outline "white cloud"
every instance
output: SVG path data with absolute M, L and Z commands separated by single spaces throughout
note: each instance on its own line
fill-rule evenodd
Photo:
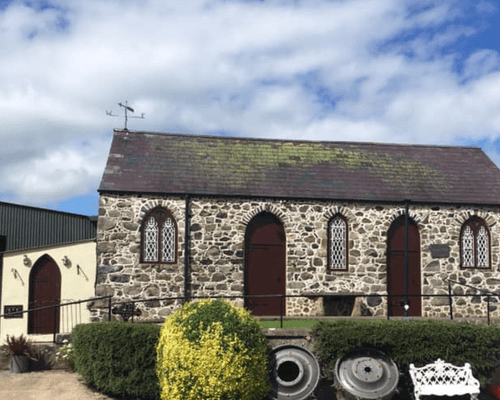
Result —
M 473 53 L 465 62 L 463 75 L 465 79 L 476 78 L 480 78 L 485 75 L 491 72 L 500 70 L 500 56 L 498 52 L 490 49 L 483 49 Z
M 1 186 L 15 188 L 18 195 L 18 200 L 24 204 L 41 205 L 56 201 L 62 198 L 83 195 L 95 188 L 96 178 L 101 176 L 104 169 L 104 160 L 108 151 L 107 141 L 101 139 L 86 143 L 72 146 L 56 147 L 42 155 L 34 158 L 29 158 L 18 162 L 12 161 L 10 165 L 4 168 L 0 181 Z
M 478 48 L 465 57 L 463 72 L 458 72 L 454 64 L 463 56 L 452 45 L 459 40 L 468 40 L 478 34 L 480 24 L 469 23 L 461 1 L 351 0 L 265 1 L 169 0 L 54 0 L 52 8 L 34 10 L 18 0 L 0 12 L 0 93 L 0 192 L 26 203 L 35 196 L 40 205 L 97 190 L 113 127 L 123 127 L 123 119 L 106 117 L 105 110 L 122 113 L 116 103 L 127 100 L 136 111 L 135 115 L 146 114 L 144 120 L 129 119 L 129 128 L 157 131 L 203 133 L 226 132 L 234 135 L 331 140 L 350 140 L 417 143 L 453 143 L 456 137 L 498 137 L 500 100 L 499 56 L 497 50 Z M 499 11 L 489 2 L 480 1 L 477 18 Z M 77 145 L 83 139 L 91 143 L 92 147 Z

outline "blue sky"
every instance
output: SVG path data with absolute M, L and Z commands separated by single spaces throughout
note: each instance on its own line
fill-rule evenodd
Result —
M 292 139 L 479 146 L 500 166 L 500 9 L 497 1 L 481 0 L 265 0 L 261 1 L 243 0 L 63 0 L 33 1 L 0 0 L 0 200 L 95 216 L 98 208 L 97 192 L 111 141 L 113 128 L 123 128 L 123 118 L 106 116 L 106 110 L 124 115 L 117 103 L 127 101 L 137 116 L 145 112 L 145 119 L 129 119 L 128 128 L 134 130 Z

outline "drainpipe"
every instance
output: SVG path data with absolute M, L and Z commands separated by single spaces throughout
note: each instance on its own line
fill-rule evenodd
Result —
M 189 261 L 190 259 L 190 208 L 191 197 L 188 193 L 185 197 L 185 226 L 184 249 L 184 302 L 189 301 L 191 296 L 191 274 Z
M 408 316 L 409 303 L 408 298 L 408 290 L 409 284 L 408 280 L 409 256 L 409 237 L 408 239 L 409 231 L 409 200 L 405 200 L 405 232 L 404 255 L 404 313 L 404 317 Z
M 7 241 L 7 237 L 5 236 L 1 236 L 0 234 L 0 314 L 2 314 L 2 311 L 1 311 L 3 307 L 2 302 L 2 291 L 3 283 L 2 285 L 3 269 L 3 262 L 4 252 L 6 251 L 7 245 L 6 247 Z M 0 318 L 0 333 L 1 331 L 1 325 L 2 318 Z

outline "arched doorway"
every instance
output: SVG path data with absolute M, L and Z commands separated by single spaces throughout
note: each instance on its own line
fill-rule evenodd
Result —
M 286 243 L 285 232 L 282 224 L 276 216 L 267 212 L 262 212 L 254 217 L 247 226 L 245 238 L 245 295 L 273 295 L 286 293 Z M 279 298 L 262 298 L 250 298 L 245 300 L 245 307 L 255 315 L 280 315 L 281 312 L 286 313 L 286 301 Z
M 394 296 L 389 298 L 389 315 L 394 316 L 404 316 L 403 298 L 404 290 L 404 270 L 405 248 L 405 217 L 403 214 L 393 222 L 388 232 L 387 253 L 387 288 L 388 294 Z M 415 222 L 410 217 L 408 227 L 408 287 L 409 303 L 408 316 L 421 316 L 421 282 L 420 259 L 420 238 L 418 228 Z
M 55 261 L 49 255 L 43 255 L 35 264 L 32 269 L 30 274 L 29 293 L 29 309 L 51 306 L 60 303 L 61 293 L 61 273 Z M 29 313 L 28 322 L 28 334 L 51 334 L 59 332 L 59 308 L 49 308 L 42 310 L 36 311 Z

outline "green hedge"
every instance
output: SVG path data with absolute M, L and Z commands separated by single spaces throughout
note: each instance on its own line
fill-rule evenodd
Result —
M 135 324 L 123 322 L 104 322 L 78 325 L 73 329 L 72 340 L 74 351 L 75 370 L 90 384 L 103 393 L 124 399 L 158 399 L 160 392 L 156 375 L 156 350 L 160 329 L 158 325 Z
M 401 372 L 407 372 L 410 363 L 414 363 L 417 367 L 433 362 L 439 358 L 456 365 L 462 365 L 468 361 L 483 383 L 486 378 L 491 376 L 494 368 L 500 364 L 500 326 L 425 320 L 404 321 L 400 320 L 338 320 L 319 322 L 313 330 L 316 340 L 315 352 L 325 372 L 331 376 L 338 358 L 342 357 L 346 352 L 362 347 L 369 347 L 378 349 L 384 352 L 394 360 Z

